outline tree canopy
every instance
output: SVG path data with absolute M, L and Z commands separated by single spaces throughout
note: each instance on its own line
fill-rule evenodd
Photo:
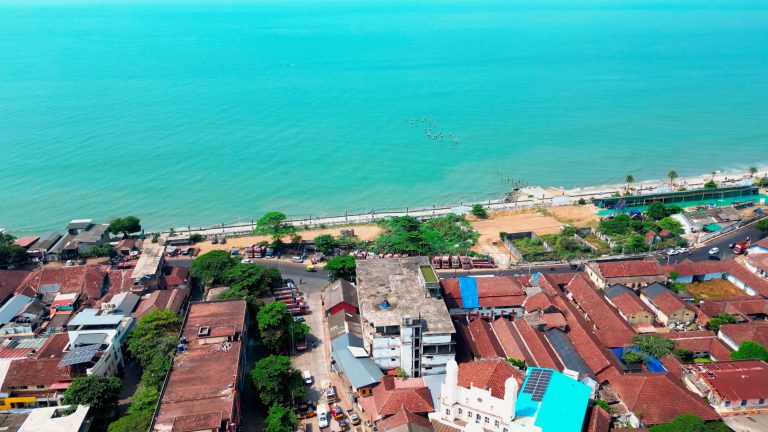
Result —
M 115 234 L 122 234 L 126 235 L 139 232 L 142 230 L 140 222 L 140 219 L 134 216 L 128 216 L 124 217 L 120 217 L 112 219 L 109 224 L 108 229 L 109 232 Z
M 736 323 L 736 318 L 734 315 L 727 313 L 721 313 L 715 317 L 711 318 L 706 325 L 706 328 L 715 332 L 718 332 L 721 325 L 726 324 Z
M 98 415 L 107 415 L 117 407 L 121 385 L 121 379 L 114 377 L 109 377 L 93 375 L 83 377 L 75 378 L 65 392 L 62 403 L 66 405 L 89 405 L 94 413 Z
M 658 359 L 660 359 L 674 350 L 675 346 L 675 342 L 669 339 L 659 337 L 655 335 L 639 334 L 633 337 L 632 341 L 642 352 Z
M 205 285 L 211 285 L 225 282 L 225 272 L 235 265 L 236 261 L 228 252 L 221 250 L 213 250 L 202 255 L 194 259 L 189 269 L 189 273 L 198 279 Z
M 130 413 L 109 424 L 107 431 L 110 432 L 144 432 L 148 431 L 154 416 L 154 410 L 147 410 L 134 413 Z
M 356 264 L 354 256 L 338 256 L 328 260 L 324 268 L 328 271 L 332 280 L 344 279 L 352 281 L 355 277 L 356 273 Z
M 233 289 L 246 292 L 250 295 L 258 296 L 267 293 L 272 288 L 280 287 L 282 284 L 282 277 L 278 269 L 274 268 L 267 268 L 263 266 L 244 263 L 236 263 L 224 271 L 221 277 L 222 281 L 228 284 Z
M 254 230 L 254 234 L 261 235 L 271 235 L 274 241 L 279 241 L 283 236 L 294 237 L 298 229 L 287 220 L 287 216 L 280 212 L 268 212 L 257 221 L 256 227 Z
M 288 405 L 292 403 L 293 399 L 303 396 L 306 390 L 302 376 L 300 372 L 292 367 L 290 357 L 279 355 L 270 355 L 258 361 L 250 373 L 252 381 L 261 400 L 264 404 L 269 406 L 277 404 Z
M 668 216 L 656 222 L 656 224 L 659 228 L 664 229 L 676 234 L 682 234 L 684 231 L 681 223 L 677 220 Z
M 768 219 L 762 219 L 756 223 L 755 227 L 763 233 L 765 234 L 768 233 Z
M 452 214 L 435 218 L 423 222 L 412 216 L 395 217 L 383 223 L 385 229 L 374 242 L 373 248 L 379 252 L 403 253 L 425 255 L 433 255 L 438 253 L 467 254 L 471 246 L 475 244 L 479 236 L 469 222 L 461 216 Z
M 327 255 L 331 255 L 334 251 L 335 248 L 339 246 L 339 243 L 333 235 L 329 234 L 323 234 L 315 237 L 315 245 L 317 250 Z
M 177 333 L 182 322 L 172 310 L 162 309 L 164 310 L 154 310 L 141 317 L 130 334 L 127 340 L 127 345 L 129 353 L 136 358 L 145 369 L 152 363 L 155 357 L 162 356 L 167 357 L 171 349 L 176 346 L 177 340 Z
M 294 322 L 288 312 L 285 303 L 279 302 L 273 302 L 262 307 L 258 312 L 256 317 L 257 325 L 262 342 L 266 348 L 275 353 L 284 352 L 289 348 L 290 342 L 290 335 Z
M 478 218 L 483 219 L 487 218 L 488 214 L 486 210 L 483 206 L 482 204 L 477 203 L 471 206 L 471 214 Z
M 766 361 L 768 361 L 768 350 L 764 347 L 756 342 L 750 341 L 744 341 L 740 346 L 738 350 L 731 353 L 731 359 L 735 360 L 750 359 L 756 359 Z
M 706 189 L 717 189 L 718 187 L 717 183 L 713 180 L 710 180 L 705 183 L 704 182 L 703 188 Z
M 11 264 L 20 263 L 26 261 L 26 249 L 14 243 L 15 237 L 6 233 L 2 233 L 0 236 L 0 266 Z
M 692 414 L 684 414 L 675 418 L 672 422 L 658 425 L 654 425 L 650 427 L 650 432 L 726 432 L 730 430 L 721 421 L 713 422 L 706 422 L 699 417 Z
M 299 421 L 296 415 L 292 409 L 281 405 L 272 405 L 269 409 L 267 417 L 265 421 L 264 432 L 294 432 L 296 427 L 298 425 Z

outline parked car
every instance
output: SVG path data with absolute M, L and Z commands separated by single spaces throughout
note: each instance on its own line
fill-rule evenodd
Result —
M 75 265 L 75 262 L 72 260 L 67 260 L 66 262 L 66 266 L 69 267 L 71 267 Z
M 708 251 L 709 255 L 716 255 L 720 252 L 719 248 L 715 247 L 713 247 Z
M 297 351 L 305 351 L 307 348 L 307 342 L 306 337 L 298 341 L 296 347 Z
M 245 258 L 241 260 L 241 263 L 245 264 L 249 264 L 253 262 L 251 259 Z
M 288 288 L 294 288 L 296 287 L 295 282 L 291 279 L 284 279 L 284 282 Z
M 357 425 L 361 424 L 361 420 L 359 416 L 356 412 L 352 411 L 349 411 L 348 414 L 349 419 L 352 425 Z
M 226 244 L 227 242 L 225 237 L 222 237 L 220 241 L 220 244 Z
M 301 263 L 305 260 L 301 257 L 303 256 L 294 256 L 290 259 L 294 262 L 299 263 Z
M 673 256 L 678 254 L 680 252 L 675 249 L 670 248 L 666 250 L 666 254 L 669 256 Z
M 711 260 L 719 261 L 722 259 L 717 255 L 709 255 L 708 259 Z
M 311 385 L 313 382 L 313 378 L 310 372 L 311 371 L 306 370 L 304 371 L 303 372 L 303 378 L 306 385 Z
M 295 322 L 304 322 L 305 320 L 306 319 L 302 316 L 297 316 L 293 318 Z
M 211 243 L 214 244 L 218 244 L 219 242 L 218 237 L 214 236 L 211 240 Z

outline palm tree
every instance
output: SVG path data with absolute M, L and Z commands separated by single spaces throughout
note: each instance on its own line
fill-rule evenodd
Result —
M 678 175 L 676 171 L 672 170 L 670 170 L 667 175 L 673 185 L 674 185 L 674 180 L 678 178 Z
M 627 184 L 627 186 L 626 188 L 628 192 L 630 188 L 630 184 L 634 182 L 634 177 L 631 175 L 626 175 L 625 180 Z
M 751 177 L 754 178 L 754 177 L 758 170 L 756 167 L 752 166 L 753 167 L 749 167 L 748 171 L 749 171 Z
M 711 173 L 712 177 L 712 179 L 714 179 L 716 174 L 716 171 L 712 171 Z

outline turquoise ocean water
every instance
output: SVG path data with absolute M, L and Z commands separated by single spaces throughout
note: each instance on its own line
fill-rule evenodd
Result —
M 572 186 L 622 182 L 627 173 L 639 179 L 661 178 L 672 168 L 685 175 L 766 163 L 768 136 L 768 1 L 758 0 L 668 1 L 629 0 L 383 1 L 27 1 L 0 1 L 0 225 L 20 234 L 60 229 L 71 219 L 85 217 L 105 220 L 115 215 L 136 214 L 152 229 L 247 220 L 273 209 L 300 216 L 421 206 L 500 196 L 507 189 L 506 177 L 521 178 L 530 184 Z M 443 133 L 443 140 L 427 138 L 424 128 Z

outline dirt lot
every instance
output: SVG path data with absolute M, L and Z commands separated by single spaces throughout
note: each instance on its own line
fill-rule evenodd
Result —
M 380 226 L 371 224 L 372 225 L 357 225 L 349 227 L 339 227 L 323 229 L 316 229 L 297 232 L 303 240 L 313 240 L 317 235 L 328 234 L 339 236 L 341 229 L 353 229 L 360 240 L 373 240 L 380 234 L 382 230 Z M 271 238 L 267 236 L 250 236 L 246 237 L 228 238 L 226 245 L 212 244 L 208 241 L 198 243 L 194 246 L 200 249 L 200 254 L 217 249 L 227 250 L 233 248 L 240 248 L 258 243 L 261 241 L 271 241 Z M 286 237 L 285 241 L 289 241 Z
M 745 293 L 739 288 L 726 280 L 720 279 L 714 279 L 703 282 L 696 282 L 686 285 L 686 288 L 697 297 L 706 299 L 713 298 L 736 297 L 745 296 Z
M 520 212 L 503 211 L 490 213 L 489 219 L 479 220 L 468 215 L 468 219 L 480 235 L 478 242 L 472 249 L 477 252 L 490 255 L 500 264 L 507 264 L 509 260 L 509 252 L 499 240 L 499 232 L 513 232 L 532 231 L 540 235 L 560 232 L 561 224 L 551 217 L 545 216 L 534 210 Z
M 594 205 L 589 204 L 585 205 L 548 207 L 546 211 L 550 213 L 554 219 L 565 224 L 571 224 L 580 227 L 595 227 L 599 221 L 599 217 L 597 215 L 597 210 Z

